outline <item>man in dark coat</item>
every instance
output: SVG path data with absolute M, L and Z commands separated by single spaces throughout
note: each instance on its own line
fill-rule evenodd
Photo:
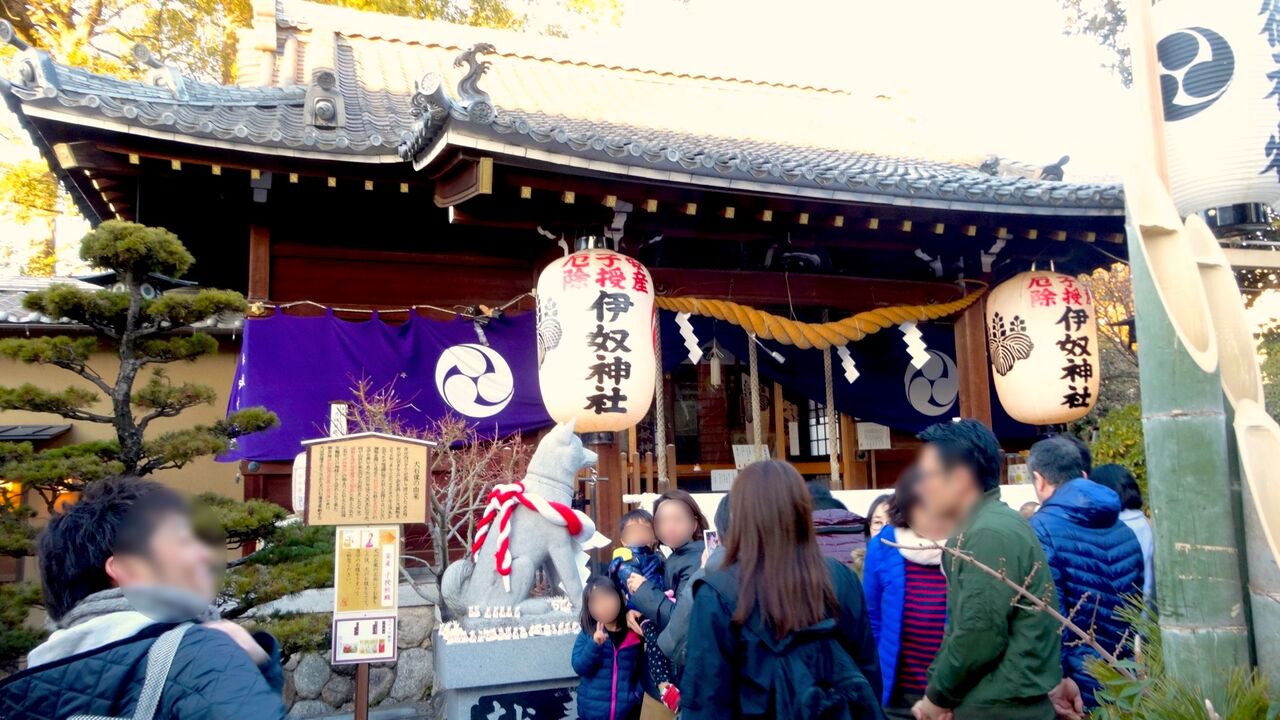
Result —
M 1144 577 L 1144 561 L 1141 546 L 1134 532 L 1120 519 L 1121 499 L 1113 490 L 1087 479 L 1084 462 L 1076 446 L 1059 436 L 1035 443 L 1027 460 L 1041 507 L 1029 520 L 1045 551 L 1064 614 L 1074 611 L 1074 622 L 1086 630 L 1091 629 L 1103 648 L 1124 650 L 1124 640 L 1131 627 L 1118 616 L 1128 597 L 1141 597 Z M 1063 717 L 1079 717 L 1095 705 L 1094 692 L 1099 686 L 1086 670 L 1086 661 L 1098 653 L 1069 633 L 1063 633 L 1062 661 L 1065 680 L 1054 696 L 1055 707 Z
M 920 499 L 931 511 L 958 522 L 958 532 L 947 542 L 942 564 L 947 580 L 947 627 L 931 670 L 925 697 L 913 709 L 919 720 L 1046 720 L 1055 714 L 1048 693 L 1061 682 L 1059 627 L 1052 617 L 1016 602 L 1016 590 L 956 554 L 1001 570 L 1039 596 L 1055 596 L 1043 549 L 1024 519 L 1000 500 L 1001 451 L 993 433 L 978 421 L 968 419 L 931 425 L 920 437 L 925 442 L 918 459 Z
M 134 478 L 117 478 L 98 482 L 65 512 L 54 516 L 40 538 L 38 552 L 46 609 L 56 631 L 28 656 L 28 668 L 5 679 L 0 686 L 0 718 L 62 720 L 74 715 L 132 717 L 139 704 L 151 649 L 159 637 L 179 625 L 190 623 L 176 648 L 154 715 L 155 720 L 274 720 L 285 717 L 282 695 L 283 678 L 276 641 L 265 633 L 251 635 L 234 623 L 218 620 L 209 606 L 215 592 L 211 549 L 194 536 L 185 500 L 164 486 Z

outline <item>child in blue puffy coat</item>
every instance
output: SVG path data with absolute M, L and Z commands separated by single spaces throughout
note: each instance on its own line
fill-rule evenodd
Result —
M 642 639 L 627 627 L 624 599 L 620 589 L 608 576 L 595 576 L 588 581 L 583 593 L 580 623 L 582 628 L 573 648 L 572 665 L 580 677 L 577 693 L 578 720 L 635 720 L 639 717 L 643 694 L 644 652 Z

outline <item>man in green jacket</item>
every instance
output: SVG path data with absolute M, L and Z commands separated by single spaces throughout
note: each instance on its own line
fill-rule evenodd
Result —
M 947 579 L 948 623 L 941 646 L 931 668 L 926 695 L 913 709 L 919 720 L 1053 720 L 1055 713 L 1048 694 L 1061 682 L 1060 628 L 1053 618 L 1016 598 L 1016 590 L 963 558 L 947 552 L 942 563 Z M 1056 594 L 1044 552 L 1027 522 L 999 499 L 1001 453 L 997 440 L 988 428 L 973 419 L 931 425 L 920 437 L 925 442 L 918 459 L 921 499 L 927 506 L 956 520 L 958 529 L 947 546 L 1025 586 L 1050 606 L 1057 608 Z

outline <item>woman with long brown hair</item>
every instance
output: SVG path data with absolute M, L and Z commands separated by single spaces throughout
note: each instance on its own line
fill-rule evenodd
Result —
M 790 464 L 779 461 L 763 461 L 744 468 L 735 479 L 728 500 L 733 523 L 724 539 L 724 569 L 710 574 L 694 584 L 694 603 L 682 694 L 682 717 L 691 720 L 719 718 L 812 718 L 831 719 L 884 718 L 879 702 L 881 680 L 876 648 L 857 575 L 841 563 L 822 558 L 811 522 L 812 503 L 801 476 Z

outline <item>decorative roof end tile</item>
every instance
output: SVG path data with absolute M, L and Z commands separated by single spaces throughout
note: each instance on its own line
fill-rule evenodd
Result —
M 479 60 L 479 56 L 483 53 L 492 54 L 497 52 L 492 44 L 483 42 L 476 44 L 456 57 L 453 63 L 454 67 L 468 66 L 468 71 L 457 85 L 458 103 L 470 122 L 485 124 L 493 122 L 497 114 L 494 106 L 488 93 L 480 89 L 478 83 L 490 66 L 491 62 Z
M 167 89 L 172 95 L 175 100 L 184 101 L 189 99 L 185 78 L 176 67 L 165 65 L 151 50 L 141 43 L 135 43 L 130 50 L 135 61 L 149 69 L 146 78 L 148 84 Z
M 346 120 L 343 95 L 337 90 L 337 77 L 332 69 L 320 68 L 314 71 L 311 85 L 308 86 L 304 102 L 306 123 L 312 127 L 326 129 L 344 128 Z

